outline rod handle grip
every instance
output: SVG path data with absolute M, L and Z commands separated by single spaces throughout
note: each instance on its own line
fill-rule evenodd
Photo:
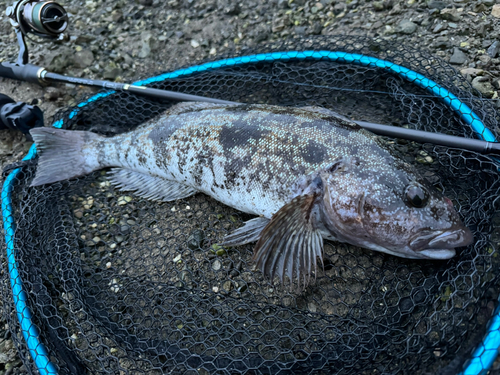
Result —
M 39 76 L 39 74 L 45 69 L 31 64 L 20 65 L 16 63 L 2 62 L 0 65 L 0 77 L 3 77 L 17 80 L 24 81 L 41 84 L 42 82 Z

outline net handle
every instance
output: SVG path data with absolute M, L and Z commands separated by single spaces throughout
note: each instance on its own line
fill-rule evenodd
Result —
M 306 50 L 265 53 L 225 59 L 194 66 L 142 80 L 132 83 L 140 86 L 217 69 L 263 62 L 283 61 L 320 60 L 347 63 L 364 66 L 373 66 L 390 71 L 426 90 L 442 100 L 466 123 L 470 126 L 479 138 L 489 142 L 497 142 L 493 134 L 470 108 L 453 94 L 443 87 L 419 73 L 388 61 L 364 55 L 335 51 L 318 51 Z M 38 331 L 31 321 L 31 312 L 26 303 L 26 295 L 22 287 L 22 282 L 17 271 L 17 266 L 14 254 L 14 241 L 15 223 L 12 215 L 11 196 L 13 181 L 21 169 L 16 169 L 10 173 L 5 182 L 2 194 L 2 206 L 4 226 L 10 277 L 18 319 L 30 353 L 41 374 L 57 374 L 55 367 L 49 359 L 45 345 L 40 341 Z M 497 309 L 489 324 L 490 328 L 483 341 L 474 352 L 466 369 L 459 375 L 480 375 L 486 372 L 492 365 L 500 346 L 500 309 Z M 115 90 L 104 93 L 100 93 L 76 105 L 81 108 L 95 101 L 115 93 Z M 23 160 L 28 160 L 36 156 L 36 149 L 34 145 L 28 154 Z M 57 128 L 61 128 L 63 124 L 62 118 L 52 125 Z M 76 109 L 69 114 L 70 119 L 77 115 L 80 110 Z

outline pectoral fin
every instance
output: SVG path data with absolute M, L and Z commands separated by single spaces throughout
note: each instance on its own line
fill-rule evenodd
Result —
M 310 195 L 303 195 L 296 197 L 278 211 L 264 229 L 254 251 L 253 259 L 258 267 L 264 274 L 272 279 L 278 274 L 283 284 L 285 275 L 289 278 L 291 284 L 296 277 L 299 288 L 302 284 L 306 286 L 310 279 L 311 273 L 317 271 L 317 256 L 323 262 L 323 240 L 319 231 L 315 226 L 315 222 L 318 218 L 318 201 L 321 194 L 317 191 Z
M 126 190 L 134 191 L 138 195 L 147 199 L 163 201 L 170 201 L 185 198 L 196 193 L 196 190 L 186 185 L 159 177 L 144 174 L 127 169 L 115 168 L 110 171 L 110 182 L 120 188 Z

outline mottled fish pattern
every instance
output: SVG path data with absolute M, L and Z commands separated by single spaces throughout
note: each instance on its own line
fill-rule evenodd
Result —
M 386 158 L 391 158 L 390 153 L 378 145 L 375 137 L 354 123 L 338 119 L 332 128 L 332 117 L 321 113 L 315 113 L 305 109 L 276 107 L 263 105 L 221 106 L 213 105 L 194 106 L 187 104 L 173 109 L 174 117 L 168 112 L 141 128 L 140 132 L 127 133 L 116 137 L 114 143 L 100 146 L 99 163 L 106 166 L 112 166 L 119 162 L 133 170 L 145 173 L 151 173 L 164 178 L 184 183 L 228 205 L 248 213 L 270 217 L 289 200 L 292 193 L 291 186 L 301 177 L 327 166 L 345 155 L 357 154 L 376 166 L 384 167 Z
M 454 248 L 471 242 L 471 232 L 464 227 L 450 201 L 427 184 L 412 167 L 396 157 L 380 142 L 378 137 L 333 112 L 319 108 L 292 108 L 264 105 L 221 105 L 202 103 L 181 103 L 132 131 L 110 138 L 104 138 L 92 133 L 49 129 L 33 130 L 32 134 L 41 153 L 38 170 L 32 185 L 39 185 L 82 175 L 103 167 L 114 167 L 110 180 L 119 187 L 134 191 L 147 198 L 169 201 L 202 192 L 231 207 L 258 216 L 225 240 L 224 244 L 233 246 L 258 240 L 253 259 L 266 275 L 294 278 L 305 285 L 316 268 L 316 257 L 322 259 L 323 238 L 338 240 L 404 257 L 445 259 L 455 254 Z

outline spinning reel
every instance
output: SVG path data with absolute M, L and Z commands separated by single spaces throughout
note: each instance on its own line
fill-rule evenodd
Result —
M 61 38 L 68 25 L 68 15 L 65 9 L 60 5 L 53 1 L 29 0 L 21 0 L 16 2 L 6 10 L 6 15 L 11 19 L 10 22 L 15 29 L 20 47 L 20 52 L 18 57 L 17 64 L 28 64 L 28 51 L 24 37 L 31 33 L 43 38 L 57 39 Z

